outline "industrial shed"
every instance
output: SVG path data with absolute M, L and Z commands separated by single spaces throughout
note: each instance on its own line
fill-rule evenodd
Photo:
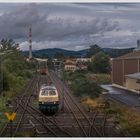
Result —
M 111 72 L 112 78 L 112 83 L 115 87 L 116 86 L 126 87 L 126 75 L 137 73 L 139 73 L 140 71 L 140 50 L 138 50 L 120 57 L 112 59 L 112 74 Z

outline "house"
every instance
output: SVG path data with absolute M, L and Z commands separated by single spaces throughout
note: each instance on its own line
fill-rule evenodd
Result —
M 87 65 L 86 65 L 81 62 L 77 62 L 76 64 L 77 68 L 77 70 L 87 70 Z
M 73 71 L 73 72 L 77 69 L 76 65 L 76 61 L 68 59 L 68 60 L 65 61 L 64 67 L 65 71 Z
M 91 58 L 76 58 L 76 62 L 91 62 Z

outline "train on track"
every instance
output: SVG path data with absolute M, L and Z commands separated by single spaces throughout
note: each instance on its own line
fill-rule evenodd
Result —
M 39 109 L 44 113 L 56 113 L 58 111 L 59 107 L 59 97 L 58 92 L 55 86 L 53 85 L 49 85 L 43 84 L 40 89 L 39 94 Z
M 46 68 L 42 68 L 38 69 L 38 72 L 42 75 L 46 75 L 48 73 L 48 69 Z
M 42 59 L 41 61 L 41 58 L 39 62 L 38 60 L 38 66 L 37 64 L 38 69 L 37 67 L 37 72 L 41 74 L 42 75 L 46 75 L 48 72 L 48 68 L 47 61 Z

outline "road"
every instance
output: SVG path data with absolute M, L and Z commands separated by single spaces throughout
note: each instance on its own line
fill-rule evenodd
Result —
M 104 95 L 106 97 L 111 100 L 115 101 L 130 107 L 134 108 L 139 111 L 140 111 L 140 106 L 139 95 L 133 92 L 127 90 L 114 87 L 111 86 L 113 85 L 101 85 L 101 87 L 109 91 L 108 92 L 108 93 Z

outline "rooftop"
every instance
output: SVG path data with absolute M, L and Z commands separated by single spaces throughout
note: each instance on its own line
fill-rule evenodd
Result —
M 135 73 L 126 75 L 124 76 L 135 79 L 140 79 L 140 72 L 139 73 Z

